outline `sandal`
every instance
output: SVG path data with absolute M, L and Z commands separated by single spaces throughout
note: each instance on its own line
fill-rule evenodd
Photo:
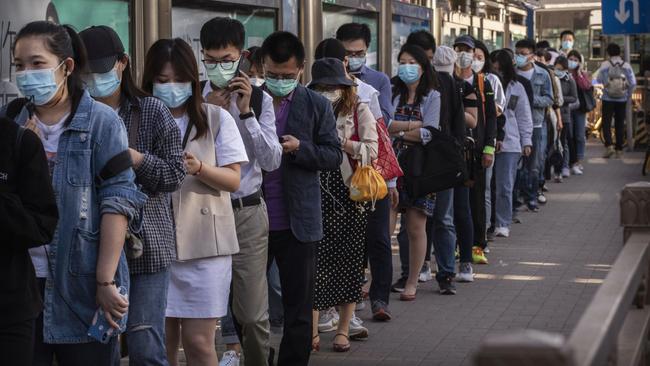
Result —
M 320 339 L 318 334 L 316 334 L 312 339 L 312 351 L 316 351 L 316 352 L 320 351 Z M 314 341 L 317 339 L 318 337 L 318 341 Z
M 338 337 L 336 336 L 341 336 L 345 337 L 348 341 L 348 343 L 346 344 L 333 343 L 333 348 L 334 352 L 348 352 L 350 349 L 349 336 L 345 334 L 341 333 L 337 333 L 334 338 Z

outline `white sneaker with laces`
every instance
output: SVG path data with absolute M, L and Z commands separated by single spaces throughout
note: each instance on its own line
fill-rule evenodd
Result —
M 338 314 L 334 308 L 331 308 L 325 311 L 321 311 L 319 314 L 319 318 L 318 329 L 319 333 L 332 332 L 336 330 L 338 325 Z
M 570 177 L 571 174 L 569 168 L 563 168 L 561 172 L 563 178 L 567 178 Z
M 239 366 L 240 364 L 240 355 L 236 352 L 231 350 L 223 353 L 221 361 L 219 362 L 219 366 Z
M 459 268 L 459 272 L 456 278 L 457 282 L 473 282 L 474 280 L 474 276 L 473 269 L 470 263 L 460 263 Z
M 577 165 L 576 165 L 571 168 L 571 174 L 579 176 L 579 175 L 583 175 L 583 172 L 581 168 Z
M 369 333 L 367 328 L 362 325 L 363 321 L 354 314 L 349 324 L 349 338 L 352 340 L 364 340 L 368 338 Z
M 538 202 L 541 204 L 545 204 L 547 201 L 547 199 L 543 193 L 540 193 L 538 196 Z
M 421 269 L 418 280 L 420 282 L 426 282 L 432 280 L 432 275 L 430 267 L 426 262 Z
M 505 227 L 497 227 L 499 228 L 495 228 L 495 236 L 497 237 L 508 238 L 509 236 L 509 229 Z

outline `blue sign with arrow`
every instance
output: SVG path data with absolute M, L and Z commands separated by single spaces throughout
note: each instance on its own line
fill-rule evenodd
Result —
M 650 33 L 650 0 L 602 0 L 602 26 L 603 34 L 633 34 Z

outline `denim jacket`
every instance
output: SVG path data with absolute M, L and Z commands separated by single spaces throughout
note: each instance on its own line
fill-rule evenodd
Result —
M 533 124 L 534 128 L 541 128 L 544 124 L 545 116 L 545 112 L 548 107 L 552 105 L 554 101 L 551 80 L 548 72 L 537 65 L 534 65 L 534 72 L 532 77 L 530 80 L 533 90 Z
M 109 107 L 93 100 L 85 91 L 74 116 L 60 137 L 52 181 L 60 216 L 59 222 L 48 252 L 49 272 L 45 287 L 43 336 L 46 343 L 86 343 L 94 340 L 86 335 L 96 309 L 96 279 L 95 274 L 98 256 L 100 220 L 103 214 L 120 214 L 133 221 L 147 197 L 136 188 L 134 170 L 129 169 L 99 184 L 95 184 L 95 178 L 109 159 L 128 148 L 127 135 L 124 125 L 117 114 Z M 115 276 L 116 285 L 129 288 L 129 274 L 125 255 L 122 251 Z M 27 109 L 23 109 L 14 119 L 21 125 L 25 123 L 28 117 Z M 6 107 L 0 110 L 0 115 L 5 115 Z

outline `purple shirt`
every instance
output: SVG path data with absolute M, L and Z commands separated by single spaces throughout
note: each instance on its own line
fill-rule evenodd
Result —
M 278 231 L 290 229 L 290 221 L 284 198 L 283 185 L 282 179 L 283 165 L 281 164 L 279 168 L 273 171 L 267 172 L 264 178 L 263 185 L 264 196 L 267 206 L 270 231 Z M 279 138 L 285 134 L 287 122 L 293 96 L 293 92 L 282 100 L 280 104 L 275 110 L 276 118 L 276 132 Z

